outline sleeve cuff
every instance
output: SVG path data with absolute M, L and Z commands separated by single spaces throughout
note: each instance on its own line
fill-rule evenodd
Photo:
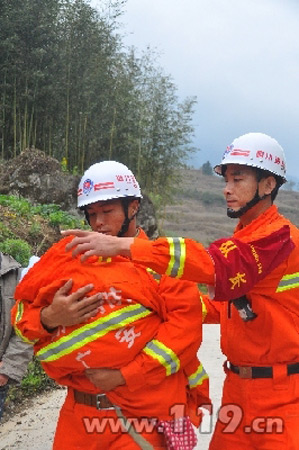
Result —
M 126 385 L 129 390 L 129 391 L 133 392 L 141 388 L 146 384 L 144 375 L 141 370 L 140 365 L 135 361 L 133 361 L 120 369 L 123 376 L 126 382 Z
M 138 261 L 148 261 L 149 257 L 151 260 L 152 254 L 152 241 L 141 239 L 135 238 L 130 248 L 131 255 L 133 260 Z
M 27 326 L 28 320 L 22 322 L 20 327 L 17 322 L 15 325 L 15 328 L 20 331 L 21 335 L 30 340 L 39 340 L 44 337 L 49 337 L 54 333 L 48 331 L 43 325 L 41 321 L 40 312 L 41 314 L 41 308 L 32 308 L 30 312 L 30 320 L 28 316 L 30 322 L 30 326 Z

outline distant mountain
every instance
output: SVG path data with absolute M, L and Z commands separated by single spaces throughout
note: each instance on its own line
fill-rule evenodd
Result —
M 295 191 L 299 191 L 299 178 L 290 176 L 288 176 L 288 182 L 284 185 L 283 189 L 286 190 Z
M 206 245 L 216 239 L 230 235 L 237 223 L 237 219 L 231 219 L 226 216 L 226 206 L 222 192 L 224 185 L 222 178 L 214 175 L 209 176 L 202 174 L 201 170 L 193 169 L 187 169 L 182 171 L 182 187 L 175 196 L 175 202 L 167 207 L 163 216 L 160 220 L 160 225 L 165 235 L 190 237 L 201 242 Z M 275 202 L 281 213 L 292 221 L 295 225 L 299 226 L 299 192 L 281 189 Z

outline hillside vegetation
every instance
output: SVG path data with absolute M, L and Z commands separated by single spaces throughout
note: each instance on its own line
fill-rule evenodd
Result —
M 210 176 L 202 174 L 201 170 L 187 169 L 181 172 L 182 187 L 177 190 L 173 204 L 167 206 L 164 211 L 160 220 L 160 225 L 165 235 L 190 237 L 207 245 L 214 240 L 231 234 L 237 222 L 237 219 L 231 219 L 226 216 L 226 206 L 222 192 L 224 185 L 222 178 L 214 175 Z M 299 192 L 281 189 L 275 202 L 282 214 L 289 219 L 297 226 L 299 226 L 299 210 L 297 206 L 299 201 Z
M 94 162 L 108 159 L 126 163 L 135 174 L 144 190 L 151 192 L 158 191 L 167 192 L 178 167 L 182 167 L 193 151 L 192 136 L 195 131 L 191 121 L 197 99 L 193 96 L 183 99 L 179 97 L 177 88 L 170 75 L 166 74 L 160 65 L 158 52 L 148 47 L 139 54 L 136 49 L 126 47 L 123 37 L 125 33 L 120 17 L 125 11 L 126 0 L 100 1 L 97 9 L 90 7 L 90 0 L 2 0 L 0 4 L 0 117 L 0 157 L 5 160 L 18 157 L 26 148 L 35 147 L 62 162 L 65 168 L 74 174 L 80 174 Z
M 222 178 L 213 175 L 209 176 L 202 174 L 201 170 L 185 169 L 180 172 L 181 187 L 176 190 L 172 203 L 166 206 L 163 211 L 158 212 L 160 234 L 165 235 L 190 237 L 207 245 L 214 240 L 231 234 L 237 223 L 237 219 L 229 219 L 226 215 L 226 206 L 222 192 L 224 185 Z M 49 246 L 60 238 L 60 228 L 86 227 L 84 221 L 65 212 L 57 204 L 34 205 L 24 198 L 10 195 L 0 195 L 0 250 L 11 253 L 22 265 L 26 265 L 29 256 L 34 254 L 40 255 L 46 251 Z M 299 192 L 281 189 L 276 200 L 277 205 L 281 213 L 292 221 L 295 225 L 299 227 L 299 210 L 297 206 L 299 199 Z M 147 228 L 145 215 L 149 210 L 144 210 L 140 219 L 142 226 Z
M 11 195 L 0 195 L 0 251 L 11 254 L 22 266 L 27 266 L 30 255 L 36 255 L 41 256 L 52 244 L 60 239 L 60 228 L 84 227 L 84 221 L 65 212 L 59 206 L 54 204 L 42 205 L 32 205 L 29 201 L 24 198 Z

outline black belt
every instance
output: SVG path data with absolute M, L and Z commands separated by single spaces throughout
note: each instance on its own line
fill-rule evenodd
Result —
M 273 369 L 271 366 L 267 367 L 260 367 L 240 366 L 236 366 L 229 362 L 227 366 L 233 373 L 238 374 L 242 378 L 273 378 Z M 287 375 L 298 374 L 299 372 L 299 363 L 292 364 L 287 364 Z
M 111 402 L 105 394 L 91 394 L 79 391 L 74 389 L 74 399 L 76 403 L 83 404 L 89 406 L 94 407 L 100 410 L 104 410 L 115 409 L 114 405 Z

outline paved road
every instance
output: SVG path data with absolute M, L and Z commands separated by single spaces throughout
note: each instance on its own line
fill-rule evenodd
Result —
M 213 414 L 212 418 L 207 415 L 204 419 L 198 434 L 198 443 L 195 450 L 208 450 L 209 444 L 214 426 L 216 421 L 216 414 L 219 409 L 221 401 L 222 383 L 223 385 L 224 375 L 222 365 L 225 359 L 220 349 L 219 338 L 220 340 L 220 331 L 218 325 L 203 325 L 203 341 L 198 355 L 206 370 L 210 377 L 210 393 L 213 403 Z
M 65 391 L 62 388 L 40 396 L 34 400 L 34 408 L 28 409 L 15 416 L 9 421 L 0 426 L 0 450 L 51 450 L 53 437 L 54 432 L 59 410 L 64 398 Z M 199 356 L 206 370 L 210 376 L 211 396 L 214 403 L 214 410 L 217 411 L 220 403 L 221 390 L 223 379 L 223 375 L 222 366 L 223 356 L 219 349 L 219 327 L 216 325 L 204 325 L 204 341 L 199 352 Z M 198 444 L 195 450 L 207 450 L 211 436 L 211 424 L 215 425 L 215 418 L 213 417 L 212 422 L 208 416 L 203 423 L 202 428 L 198 434 Z

